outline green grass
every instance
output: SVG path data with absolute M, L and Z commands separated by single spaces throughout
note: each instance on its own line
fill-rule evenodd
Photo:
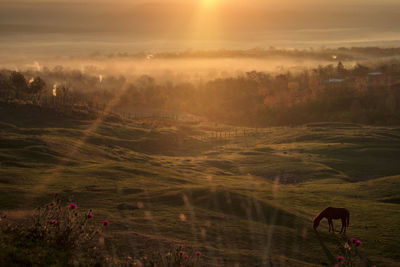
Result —
M 30 115 L 12 114 L 10 110 L 0 116 L 0 210 L 28 210 L 46 202 L 58 191 L 63 198 L 74 197 L 82 209 L 93 208 L 97 219 L 108 218 L 111 222 L 108 238 L 118 253 L 145 254 L 148 248 L 163 250 L 181 244 L 198 248 L 212 265 L 231 265 L 238 263 L 248 266 L 265 265 L 312 266 L 330 262 L 324 252 L 324 246 L 335 256 L 340 253 L 337 237 L 329 234 L 326 221 L 321 223 L 318 238 L 311 227 L 311 219 L 326 206 L 346 206 L 351 213 L 348 237 L 356 237 L 364 242 L 362 249 L 369 258 L 379 266 L 393 266 L 400 261 L 399 249 L 400 193 L 400 132 L 398 128 L 372 127 L 348 124 L 317 124 L 304 127 L 258 129 L 258 134 L 217 139 L 211 137 L 220 126 L 206 123 L 172 122 L 172 127 L 152 128 L 140 121 L 102 122 L 65 117 L 44 116 L 41 121 L 35 111 Z M 35 123 L 29 123 L 29 116 L 33 116 Z

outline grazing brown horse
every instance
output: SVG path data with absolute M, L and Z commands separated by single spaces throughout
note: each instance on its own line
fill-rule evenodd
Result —
M 333 233 L 334 231 L 332 220 L 335 219 L 341 219 L 342 223 L 342 227 L 340 233 L 344 232 L 345 234 L 346 230 L 346 229 L 349 225 L 350 214 L 348 210 L 342 207 L 327 207 L 316 216 L 313 220 L 313 227 L 316 231 L 316 229 L 319 225 L 320 221 L 324 218 L 327 218 L 329 225 L 329 233 L 332 230 Z

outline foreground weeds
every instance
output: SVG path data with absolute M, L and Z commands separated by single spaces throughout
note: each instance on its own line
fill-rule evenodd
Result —
M 167 253 L 149 250 L 149 256 L 143 256 L 127 255 L 119 257 L 111 255 L 104 245 L 105 241 L 105 231 L 111 223 L 107 220 L 98 220 L 92 210 L 81 211 L 73 201 L 63 202 L 57 194 L 52 202 L 36 209 L 33 215 L 21 222 L 10 220 L 5 213 L 1 215 L 0 224 L 0 266 L 67 266 L 71 265 L 80 266 L 177 266 L 201 266 L 201 252 L 180 247 Z

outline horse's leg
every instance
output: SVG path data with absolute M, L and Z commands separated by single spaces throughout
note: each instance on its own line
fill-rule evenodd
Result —
M 329 228 L 329 232 L 330 232 L 332 228 L 332 232 L 334 232 L 333 226 L 332 219 L 328 219 Z
M 346 221 L 345 223 L 345 218 L 341 218 L 342 223 L 342 227 L 340 233 L 344 232 L 342 231 L 344 230 L 345 232 L 345 227 Z
M 333 222 L 331 218 L 330 222 L 333 234 L 334 232 L 335 234 Z

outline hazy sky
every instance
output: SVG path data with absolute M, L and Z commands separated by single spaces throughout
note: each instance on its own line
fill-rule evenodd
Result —
M 5 49 L 17 52 L 35 53 L 44 48 L 49 52 L 59 53 L 61 51 L 72 54 L 90 51 L 155 51 L 193 48 L 198 49 L 267 47 L 272 46 L 282 47 L 339 46 L 378 44 L 385 45 L 400 45 L 400 1 L 396 0 L 272 0 L 70 0 L 11 0 L 0 0 L 0 48 L 3 53 Z

